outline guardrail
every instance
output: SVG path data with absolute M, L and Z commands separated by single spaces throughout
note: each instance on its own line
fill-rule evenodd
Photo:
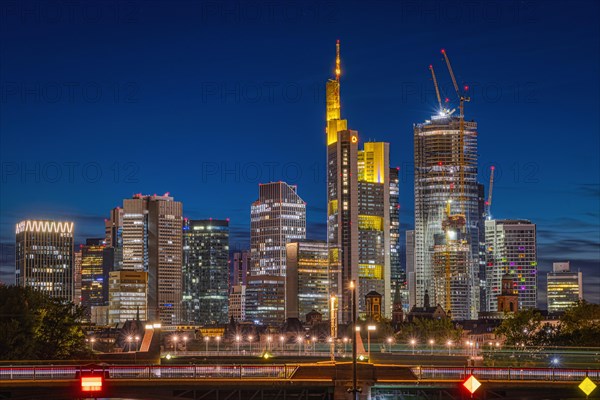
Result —
M 600 380 L 600 370 L 594 369 L 574 369 L 552 368 L 506 368 L 484 367 L 479 368 L 467 367 L 416 367 L 411 369 L 413 373 L 417 376 L 419 380 L 462 380 L 468 378 L 468 376 L 473 375 L 479 379 L 505 381 L 527 381 L 531 380 L 540 381 L 580 381 L 587 377 L 593 380 Z
M 147 366 L 120 366 L 93 367 L 81 366 L 34 366 L 0 367 L 0 381 L 13 380 L 71 380 L 76 379 L 83 374 L 101 374 L 110 379 L 198 379 L 271 379 L 276 380 L 289 379 L 299 366 L 293 365 L 234 365 L 212 366 L 199 365 L 173 366 L 161 366 L 157 365 Z

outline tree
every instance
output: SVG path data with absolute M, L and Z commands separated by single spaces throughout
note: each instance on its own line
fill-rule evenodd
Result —
M 519 311 L 503 321 L 501 325 L 495 330 L 496 335 L 503 336 L 507 345 L 515 345 L 534 346 L 541 345 L 542 337 L 540 336 L 543 332 L 542 325 L 542 314 L 537 310 L 528 309 Z
M 569 309 L 561 316 L 556 337 L 557 345 L 589 347 L 598 347 L 600 332 L 600 304 L 589 303 L 584 300 L 582 300 Z
M 76 306 L 72 303 L 65 303 L 51 297 L 43 292 L 17 286 L 0 286 L 0 359 L 41 360 L 68 359 L 88 357 L 91 353 L 85 343 L 85 336 L 79 323 L 83 314 L 83 308 Z
M 406 323 L 401 325 L 399 330 L 396 334 L 396 340 L 402 342 L 407 342 L 413 339 L 424 341 L 433 340 L 437 343 L 444 343 L 449 340 L 456 342 L 460 340 L 462 333 L 462 328 L 455 326 L 450 319 L 446 318 L 438 319 L 424 319 L 416 318 L 410 323 Z

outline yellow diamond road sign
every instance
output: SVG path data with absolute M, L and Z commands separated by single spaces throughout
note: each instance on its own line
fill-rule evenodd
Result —
M 588 396 L 593 392 L 597 386 L 589 377 L 586 377 L 578 386 L 581 391 Z
M 481 384 L 472 374 L 464 383 L 463 381 L 463 385 L 472 395 L 481 385 Z

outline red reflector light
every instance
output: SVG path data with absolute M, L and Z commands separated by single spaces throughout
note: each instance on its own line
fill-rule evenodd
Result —
M 102 391 L 102 386 L 103 384 L 102 377 L 98 376 L 96 377 L 81 377 L 81 390 L 85 392 L 95 392 Z

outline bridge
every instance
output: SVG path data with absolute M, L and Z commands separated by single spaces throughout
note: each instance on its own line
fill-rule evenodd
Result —
M 157 399 L 203 399 L 207 400 L 258 399 L 264 400 L 277 399 L 324 399 L 345 400 L 351 398 L 348 390 L 352 385 L 352 362 L 272 365 L 144 365 L 34 366 L 0 367 L 0 398 L 21 399 L 42 398 L 46 400 L 63 398 L 106 397 Z M 587 377 L 600 385 L 600 369 L 449 367 L 414 367 L 398 365 L 357 363 L 358 385 L 362 390 L 359 399 L 455 399 L 470 398 L 470 394 L 461 385 L 472 374 L 483 384 L 473 398 L 490 399 L 494 398 L 511 399 L 534 398 L 557 399 L 584 398 L 577 386 Z M 82 380 L 93 376 L 96 385 L 94 394 L 82 391 Z

